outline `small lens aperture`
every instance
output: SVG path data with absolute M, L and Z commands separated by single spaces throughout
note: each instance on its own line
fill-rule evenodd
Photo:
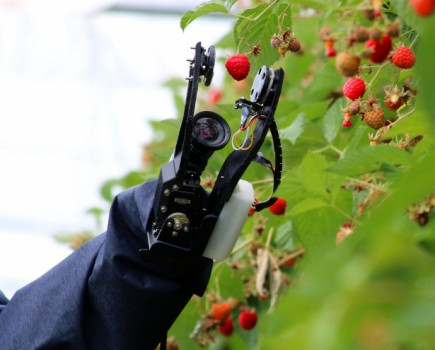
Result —
M 212 143 L 219 139 L 219 135 L 223 133 L 222 126 L 217 122 L 210 118 L 204 117 L 197 120 L 194 127 L 194 131 L 196 139 L 201 139 L 207 143 Z

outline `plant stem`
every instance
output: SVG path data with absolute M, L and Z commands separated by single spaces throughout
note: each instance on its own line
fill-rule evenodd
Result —
M 409 46 L 409 48 L 412 48 L 413 46 L 416 42 L 419 36 L 419 34 L 417 33 L 412 42 Z
M 280 32 L 281 31 L 283 31 L 282 27 L 282 23 L 284 20 L 285 15 L 286 17 L 286 12 L 288 8 L 290 8 L 292 4 L 290 2 L 278 17 L 278 23 Z M 281 19 L 281 24 L 280 22 Z
M 331 208 L 335 210 L 344 216 L 349 220 L 352 221 L 357 221 L 341 209 L 338 207 L 334 205 L 336 204 L 331 204 Z
M 368 89 L 373 83 L 381 71 L 386 65 L 390 63 L 388 60 L 386 61 L 380 66 L 379 67 L 378 71 L 377 71 L 368 84 L 366 84 L 366 89 Z
M 280 260 L 278 261 L 278 265 L 280 266 L 286 262 L 287 260 L 296 258 L 302 255 L 306 252 L 304 248 L 303 247 L 297 250 L 292 252 L 284 257 Z
M 253 181 L 251 183 L 252 185 L 256 185 L 266 183 L 271 183 L 275 180 L 272 178 L 268 179 Z
M 248 31 L 250 27 L 251 24 L 255 22 L 263 15 L 280 0 L 275 0 L 272 2 L 262 11 L 254 18 L 253 19 L 249 18 L 243 18 L 246 19 L 250 22 L 249 23 L 245 29 L 245 31 Z M 240 46 L 242 42 L 245 38 L 245 36 L 244 36 L 242 37 L 241 37 L 237 47 L 237 49 L 236 53 L 239 53 L 240 51 Z
M 279 0 L 275 0 L 267 6 L 263 11 L 254 18 L 253 22 L 255 22 L 257 20 L 272 7 L 278 2 L 279 2 Z
M 328 145 L 322 148 L 315 150 L 311 151 L 314 153 L 321 153 L 329 149 L 333 150 L 341 156 L 343 152 L 339 149 L 331 144 Z
M 275 228 L 271 227 L 268 233 L 267 241 L 266 242 L 265 249 L 268 249 L 270 245 L 271 240 L 273 233 L 274 229 Z
M 226 15 L 237 18 L 247 20 L 254 23 L 255 19 L 248 17 L 240 15 L 229 13 L 226 14 Z
M 375 135 L 374 139 L 376 139 L 380 137 L 385 135 L 388 131 L 390 129 L 399 122 L 410 115 L 415 111 L 415 108 L 412 108 L 411 110 L 406 113 L 402 115 L 399 115 L 399 118 L 395 121 L 387 126 L 383 128 L 379 129 Z
M 246 240 L 246 241 L 242 243 L 238 246 L 234 248 L 231 254 L 231 256 L 235 254 L 250 244 L 254 239 L 255 238 L 251 237 L 250 238 Z

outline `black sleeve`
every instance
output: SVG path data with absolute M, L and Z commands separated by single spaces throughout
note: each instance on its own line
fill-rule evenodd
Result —
M 193 294 L 202 295 L 207 285 L 213 261 L 203 258 L 187 264 L 183 261 L 167 263 L 151 260 L 142 259 L 138 252 L 139 248 L 147 248 L 145 228 L 152 205 L 156 182 L 152 181 L 130 189 L 117 196 L 112 205 L 107 232 L 90 241 L 40 278 L 17 292 L 0 314 L 0 350 L 33 349 L 105 349 L 154 350 L 182 310 Z

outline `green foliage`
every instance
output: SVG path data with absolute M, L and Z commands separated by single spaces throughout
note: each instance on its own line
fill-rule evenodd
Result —
M 288 201 L 285 215 L 276 216 L 265 210 L 248 218 L 232 256 L 225 262 L 216 262 L 206 295 L 191 301 L 168 333 L 176 337 L 181 349 L 200 349 L 195 340 L 189 337 L 209 317 L 212 302 L 234 299 L 240 304 L 231 311 L 236 331 L 230 338 L 220 335 L 215 325 L 201 331 L 207 349 L 280 349 L 365 350 L 390 349 L 429 350 L 435 348 L 435 319 L 431 316 L 435 309 L 435 115 L 431 101 L 435 77 L 434 58 L 435 16 L 423 19 L 416 16 L 406 1 L 383 1 L 383 18 L 370 21 L 363 14 L 370 4 L 363 0 L 255 1 L 249 8 L 234 0 L 214 0 L 203 3 L 182 16 L 180 25 L 183 30 L 195 19 L 213 12 L 237 18 L 230 33 L 223 33 L 217 46 L 235 52 L 251 53 L 255 45 L 262 49 L 260 54 L 249 53 L 252 68 L 246 84 L 237 84 L 225 76 L 223 101 L 211 106 L 200 90 L 199 108 L 217 111 L 227 119 L 233 132 L 239 128 L 239 115 L 233 106 L 234 99 L 248 95 L 253 78 L 261 65 L 281 67 L 285 70 L 284 86 L 275 116 L 281 137 L 283 154 L 283 180 L 275 195 Z M 360 75 L 368 84 L 364 104 L 373 96 L 392 124 L 377 131 L 370 129 L 358 115 L 352 118 L 352 128 L 342 128 L 343 111 L 349 103 L 340 93 L 345 79 L 335 68 L 336 59 L 324 56 L 325 44 L 319 37 L 319 29 L 328 24 L 337 40 L 336 51 L 348 50 L 355 53 L 364 51 L 364 43 L 349 48 L 346 39 L 351 30 L 359 26 L 385 29 L 392 20 L 400 21 L 401 34 L 393 44 L 411 46 L 417 57 L 416 68 L 401 71 L 389 62 L 377 65 L 363 57 Z M 170 80 L 165 84 L 173 92 L 178 118 L 150 123 L 154 131 L 154 141 L 145 149 L 151 159 L 144 169 L 132 172 L 120 179 L 108 180 L 101 189 L 102 197 L 110 202 L 119 190 L 156 177 L 162 164 L 169 159 L 177 137 L 184 106 L 184 80 Z M 254 184 L 257 197 L 262 200 L 271 194 L 273 182 L 269 172 L 256 163 L 242 176 Z M 417 90 L 397 112 L 386 110 L 384 89 L 392 85 L 402 87 L 410 82 L 412 90 Z M 273 35 L 282 36 L 287 28 L 302 44 L 304 54 L 285 52 L 284 57 L 269 43 Z M 253 332 L 243 331 L 236 321 L 240 306 L 256 308 L 260 322 Z M 203 176 L 205 180 L 213 180 L 232 148 L 228 145 L 212 157 Z M 269 158 L 273 158 L 271 139 L 267 138 L 261 151 Z M 260 266 L 266 262 L 272 267 L 261 276 Z M 269 294 L 259 294 L 259 283 Z M 272 289 L 281 280 L 286 287 Z M 218 56 L 216 64 L 222 64 L 226 58 Z M 91 212 L 97 217 L 102 214 L 98 210 Z M 288 263 L 294 257 L 297 264 Z
M 221 263 L 217 265 L 209 287 L 212 295 L 218 294 L 222 299 L 237 298 L 247 305 L 255 306 L 260 315 L 258 330 L 247 339 L 246 333 L 236 327 L 236 334 L 230 338 L 220 337 L 209 349 L 383 349 L 432 349 L 435 345 L 435 323 L 430 315 L 435 305 L 435 280 L 433 255 L 435 251 L 435 215 L 429 202 L 435 190 L 435 158 L 434 115 L 431 101 L 435 76 L 433 61 L 435 26 L 435 16 L 423 20 L 416 16 L 405 1 L 385 1 L 382 8 L 385 18 L 378 23 L 381 27 L 394 20 L 401 22 L 401 36 L 397 41 L 415 48 L 417 62 L 415 70 L 401 71 L 389 63 L 361 71 L 368 84 L 366 98 L 374 96 L 381 102 L 385 97 L 385 88 L 394 84 L 402 86 L 412 78 L 418 93 L 417 99 L 395 113 L 382 106 L 388 119 L 400 118 L 394 126 L 375 133 L 356 117 L 352 118 L 353 128 L 342 128 L 343 110 L 348 103 L 339 93 L 345 80 L 335 69 L 335 59 L 328 59 L 323 54 L 324 47 L 318 36 L 321 26 L 331 25 L 335 36 L 345 36 L 349 29 L 358 25 L 373 26 L 359 10 L 367 8 L 367 3 L 357 0 L 297 1 L 262 1 L 231 15 L 237 17 L 232 33 L 224 35 L 218 46 L 238 52 L 250 52 L 255 44 L 261 46 L 261 54 L 249 57 L 253 66 L 250 80 L 261 65 L 283 67 L 286 74 L 282 96 L 275 117 L 280 130 L 284 157 L 283 181 L 276 195 L 288 201 L 285 216 L 276 217 L 267 212 L 254 215 L 245 226 L 238 243 L 242 247 L 251 241 L 258 241 L 280 260 L 288 252 L 298 254 L 303 246 L 305 256 L 295 268 L 280 268 L 292 281 L 273 312 L 266 315 L 268 301 L 258 301 L 247 280 L 258 272 L 246 266 L 232 271 L 227 265 L 225 274 Z M 285 59 L 269 43 L 272 35 L 281 35 L 288 27 L 304 46 L 304 55 L 286 54 Z M 247 248 L 241 248 L 227 264 L 236 264 L 253 258 Z M 209 296 L 198 306 L 198 317 L 209 312 Z M 255 190 L 261 194 L 269 192 L 271 183 L 260 181 Z M 413 215 L 427 215 L 419 224 L 409 219 L 407 211 L 417 210 Z M 340 246 L 336 245 L 339 233 L 352 232 Z M 184 336 L 177 321 L 172 329 L 180 340 Z M 267 235 L 257 236 L 257 225 L 264 225 Z M 231 79 L 226 79 L 226 93 L 232 90 Z M 307 17 L 307 7 L 316 10 Z M 344 44 L 339 42 L 336 50 L 343 49 Z M 424 204 L 417 205 L 424 198 L 429 198 Z
M 180 23 L 181 29 L 183 30 L 193 21 L 197 18 L 204 15 L 211 13 L 228 13 L 231 7 L 236 1 L 216 0 L 212 0 L 207 2 L 202 3 L 193 10 L 187 11 L 182 17 Z
M 257 72 L 262 65 L 271 65 L 279 59 L 279 53 L 270 46 L 270 40 L 272 36 L 278 34 L 278 28 L 284 30 L 292 26 L 290 4 L 283 2 L 278 6 L 273 7 L 268 4 L 261 4 L 256 7 L 246 10 L 242 12 L 234 27 L 234 41 L 238 51 L 243 52 L 250 52 L 255 45 L 261 46 L 261 55 L 256 56 L 253 60 L 251 72 Z

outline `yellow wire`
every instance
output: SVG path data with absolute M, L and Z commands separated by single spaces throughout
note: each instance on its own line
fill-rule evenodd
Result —
M 254 139 L 254 131 L 256 122 L 255 120 L 254 124 L 251 129 L 251 139 L 250 143 L 247 147 L 243 148 L 237 143 L 237 136 L 240 134 L 241 130 L 242 129 L 237 130 L 234 136 L 234 144 L 236 145 L 237 149 L 245 151 L 245 150 L 249 150 L 252 147 Z

